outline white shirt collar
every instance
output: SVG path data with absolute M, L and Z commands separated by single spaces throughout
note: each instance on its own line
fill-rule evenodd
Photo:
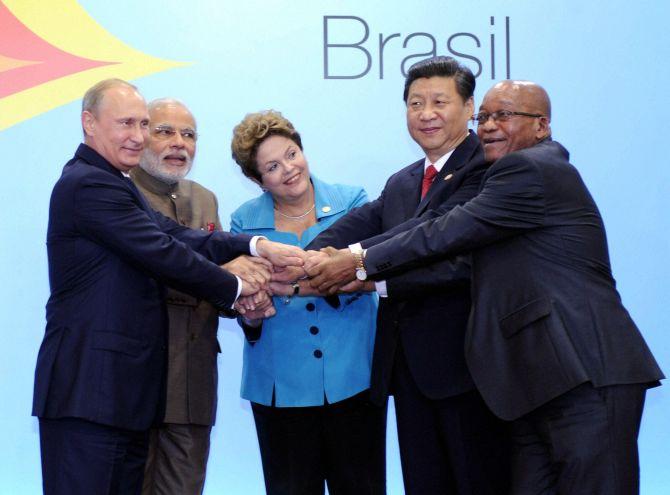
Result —
M 455 148 L 445 154 L 436 161 L 433 165 L 437 171 L 439 173 L 446 162 L 450 157 L 455 149 Z M 424 163 L 424 172 L 431 164 L 431 163 L 426 156 Z

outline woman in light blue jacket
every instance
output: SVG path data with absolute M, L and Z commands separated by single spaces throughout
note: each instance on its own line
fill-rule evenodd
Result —
M 251 401 L 259 442 L 267 492 L 271 494 L 323 494 L 325 481 L 331 494 L 385 494 L 385 411 L 367 401 L 377 306 L 376 296 L 369 292 L 347 293 L 327 300 L 315 293 L 306 281 L 296 281 L 293 296 L 273 297 L 277 315 L 265 320 L 247 320 L 242 323 L 246 335 L 241 396 Z M 323 183 L 311 175 L 303 152 L 300 136 L 291 123 L 278 112 L 269 111 L 247 115 L 235 129 L 232 144 L 233 157 L 246 175 L 266 192 L 242 205 L 232 214 L 231 231 L 264 236 L 271 240 L 303 247 L 350 210 L 366 202 L 367 198 L 363 188 Z

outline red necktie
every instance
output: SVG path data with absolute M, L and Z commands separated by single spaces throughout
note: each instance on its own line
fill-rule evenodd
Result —
M 428 191 L 438 172 L 436 168 L 431 164 L 426 168 L 422 182 L 421 199 L 423 199 Z

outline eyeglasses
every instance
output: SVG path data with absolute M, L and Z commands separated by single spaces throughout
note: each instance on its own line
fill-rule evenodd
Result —
M 177 131 L 173 127 L 164 125 L 163 126 L 159 126 L 153 129 L 153 134 L 159 139 L 163 140 L 167 140 L 172 138 L 176 135 Z M 190 141 L 194 142 L 197 141 L 198 135 L 196 131 L 192 129 L 187 128 L 179 130 L 179 132 L 182 138 L 186 141 Z
M 536 118 L 543 117 L 543 114 L 537 114 L 522 112 L 518 112 L 506 110 L 500 110 L 492 113 L 482 112 L 478 113 L 477 115 L 473 116 L 472 120 L 477 123 L 478 126 L 484 125 L 491 117 L 494 122 L 505 122 L 509 121 L 512 117 L 517 116 L 522 116 Z

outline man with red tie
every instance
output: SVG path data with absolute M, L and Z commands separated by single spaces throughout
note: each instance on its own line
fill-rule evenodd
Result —
M 382 405 L 390 394 L 394 395 L 401 460 L 406 494 L 504 494 L 508 490 L 507 439 L 501 422 L 490 413 L 474 386 L 464 360 L 464 340 L 470 308 L 470 269 L 466 257 L 425 266 L 379 282 L 366 282 L 364 269 L 357 273 L 361 285 L 380 294 L 380 302 L 371 383 L 371 400 Z M 465 202 L 476 194 L 486 166 L 478 137 L 467 128 L 473 114 L 475 79 L 471 71 L 451 57 L 439 56 L 418 62 L 409 69 L 404 90 L 408 131 L 426 156 L 391 176 L 379 198 L 349 213 L 315 239 L 308 249 L 351 247 L 354 252 L 362 250 L 358 241 L 372 238 L 430 209 L 448 209 Z M 452 274 L 448 283 L 441 275 L 444 271 Z M 454 281 L 453 270 L 463 275 Z

